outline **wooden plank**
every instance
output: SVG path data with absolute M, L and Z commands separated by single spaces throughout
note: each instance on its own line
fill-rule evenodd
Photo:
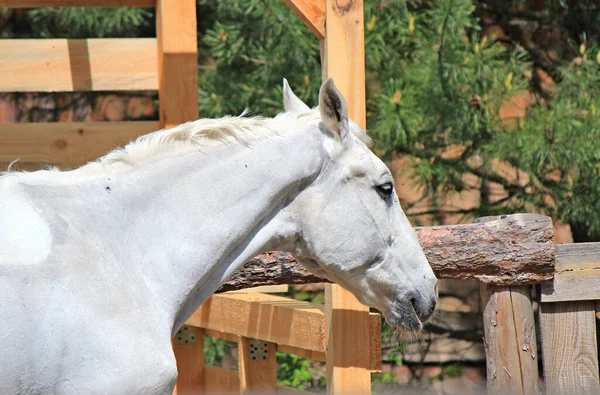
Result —
M 154 7 L 156 3 L 156 0 L 0 0 L 0 7 L 15 8 L 26 8 L 49 7 L 120 7 L 124 6 L 131 7 Z
M 547 394 L 600 394 L 595 314 L 595 303 L 591 301 L 541 303 L 540 308 L 541 338 L 544 372 L 544 378 Z
M 143 121 L 141 122 L 102 122 L 80 123 L 44 123 L 0 124 L 0 166 L 4 169 L 13 161 L 20 158 L 13 168 L 32 170 L 41 168 L 48 164 L 57 166 L 62 169 L 75 168 L 99 157 L 118 146 L 123 145 L 139 136 L 158 129 L 158 123 L 154 121 Z
M 190 325 L 225 332 L 237 335 L 320 352 L 325 352 L 325 315 L 323 306 L 268 294 L 251 293 L 249 294 L 222 294 L 214 295 L 195 312 L 186 323 Z
M 303 348 L 294 347 L 286 345 L 277 345 L 277 351 L 282 352 L 298 355 L 298 356 L 315 361 L 326 362 L 326 356 L 325 352 L 321 352 L 303 349 Z
M 541 284 L 541 302 L 577 301 L 580 300 L 595 300 L 600 299 L 600 243 L 580 243 L 576 244 L 556 244 L 556 273 L 553 281 L 545 282 Z
M 361 303 L 349 292 L 338 285 L 328 284 L 326 288 L 327 336 L 327 393 L 332 394 L 359 393 L 371 393 L 370 371 L 371 365 L 371 354 L 369 308 Z M 348 105 L 349 117 L 361 126 L 366 127 L 364 37 L 364 13 L 362 0 L 341 3 L 334 0 L 326 0 L 326 34 L 322 44 L 323 78 L 333 78 L 336 86 L 344 96 Z
M 81 91 L 128 90 L 156 90 L 158 85 L 157 43 L 155 38 L 130 38 L 128 39 L 96 39 L 78 40 L 56 39 L 20 39 L 0 40 L 0 92 Z
M 313 33 L 320 40 L 325 38 L 325 0 L 285 0 L 285 2 L 289 7 L 305 24 Z
M 246 337 L 241 337 L 239 342 L 238 353 L 238 360 L 240 383 L 240 394 L 276 394 L 277 390 L 277 369 L 276 356 L 277 344 L 261 340 L 257 341 Z
M 336 284 L 326 284 L 327 339 L 326 369 L 327 377 L 327 394 L 370 393 L 371 389 L 370 373 L 371 369 L 371 352 L 369 312 L 368 306 L 363 305 L 349 292 Z
M 167 128 L 198 118 L 198 84 L 197 51 L 196 0 L 157 0 L 157 23 L 159 92 L 160 112 L 160 125 Z
M 495 394 L 517 393 L 526 394 L 539 394 L 536 336 L 530 286 L 510 287 L 500 287 L 481 284 L 481 296 L 483 312 L 484 332 L 484 344 L 486 352 L 486 357 L 488 392 Z
M 173 348 L 177 363 L 178 375 L 174 394 L 180 395 L 192 393 L 200 393 L 204 391 L 204 330 L 199 328 L 189 326 L 183 328 L 192 340 L 188 343 L 183 343 L 177 340 L 177 335 L 173 343 Z
M 231 371 L 213 366 L 205 366 L 204 376 L 205 382 L 205 393 L 210 394 L 231 394 L 240 392 L 240 384 L 238 372 Z

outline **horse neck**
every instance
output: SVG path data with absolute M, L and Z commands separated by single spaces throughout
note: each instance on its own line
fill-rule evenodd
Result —
M 121 233 L 112 237 L 119 238 L 131 262 L 139 262 L 146 281 L 165 308 L 167 314 L 173 322 L 173 332 L 245 262 L 260 253 L 273 249 L 286 249 L 285 245 L 297 230 L 278 213 L 319 174 L 324 157 L 319 138 L 290 133 L 261 143 L 252 148 L 224 146 L 209 154 L 195 153 L 180 157 L 171 157 L 118 176 L 111 177 L 110 192 L 128 207 L 115 213 L 128 212 L 122 219 Z M 121 189 L 134 191 L 127 196 L 119 196 Z

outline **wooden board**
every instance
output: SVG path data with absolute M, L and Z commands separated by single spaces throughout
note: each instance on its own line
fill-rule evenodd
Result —
M 156 10 L 157 20 L 158 60 L 160 114 L 160 123 L 162 127 L 168 128 L 198 118 L 198 77 L 197 54 L 196 5 L 195 0 L 157 0 L 157 6 Z
M 222 294 L 214 295 L 197 310 L 186 323 L 190 325 L 229 333 L 237 335 L 320 352 L 325 352 L 325 314 L 323 310 L 323 306 L 294 300 L 273 295 L 257 293 L 248 294 Z
M 494 394 L 518 393 L 523 394 L 538 394 L 538 370 L 536 336 L 530 286 L 510 287 L 500 287 L 481 284 L 481 297 L 483 313 L 484 331 L 484 344 L 486 352 L 486 357 L 488 392 Z
M 300 18 L 319 40 L 325 38 L 325 0 L 284 0 L 290 9 Z
M 303 349 L 301 348 L 284 345 L 277 345 L 277 351 L 282 352 L 294 354 L 302 357 L 316 361 L 325 362 L 326 360 L 326 356 L 325 352 L 321 352 Z
M 5 169 L 13 161 L 20 158 L 13 168 L 31 170 L 43 168 L 47 165 L 55 165 L 62 169 L 75 168 L 99 157 L 116 147 L 121 146 L 141 135 L 151 132 L 158 129 L 158 122 L 152 121 L 140 122 L 102 122 L 80 123 L 44 123 L 0 124 L 0 168 Z
M 540 308 L 541 339 L 544 371 L 544 379 L 548 394 L 600 394 L 595 314 L 595 303 L 591 301 L 542 303 Z
M 372 355 L 370 337 L 369 308 L 363 305 L 350 293 L 338 285 L 328 284 L 326 288 L 327 324 L 327 393 L 332 394 L 359 393 L 371 393 L 370 371 Z M 340 2 L 333 0 L 326 0 L 326 33 L 321 45 L 323 78 L 333 78 L 336 86 L 344 96 L 348 105 L 349 117 L 362 127 L 366 127 L 365 84 L 364 34 L 364 12 L 362 0 Z
M 556 245 L 556 273 L 553 281 L 545 282 L 541 284 L 541 302 L 577 301 L 578 300 L 595 300 L 600 299 L 600 243 L 579 243 L 577 244 L 560 244 Z
M 156 0 L 0 0 L 0 7 L 15 8 L 25 8 L 48 7 L 70 7 L 74 6 L 81 7 L 119 7 L 123 6 L 134 7 L 154 7 L 156 3 Z
M 157 90 L 158 84 L 157 41 L 153 38 L 130 38 L 128 39 L 96 39 L 78 40 L 56 39 L 18 39 L 0 40 L 0 92 L 83 91 L 128 90 Z
M 173 348 L 177 363 L 178 375 L 174 394 L 181 395 L 192 393 L 201 393 L 204 389 L 204 330 L 199 328 L 190 327 L 186 327 L 186 332 L 190 332 L 194 334 L 194 341 L 187 344 L 182 344 L 175 338 L 173 342 Z
M 238 372 L 231 371 L 213 366 L 205 366 L 205 393 L 210 394 L 231 394 L 240 392 L 240 384 Z
M 238 366 L 240 382 L 240 394 L 258 394 L 275 395 L 277 391 L 277 371 L 276 354 L 277 346 L 275 343 L 264 341 L 254 341 L 246 337 L 241 337 L 238 347 Z

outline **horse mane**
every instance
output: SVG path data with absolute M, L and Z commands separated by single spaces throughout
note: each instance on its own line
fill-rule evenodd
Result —
M 215 119 L 201 119 L 181 124 L 170 129 L 163 129 L 143 135 L 121 148 L 117 148 L 109 153 L 74 170 L 79 174 L 90 176 L 134 168 L 149 161 L 171 155 L 179 155 L 195 151 L 208 151 L 216 146 L 241 144 L 251 146 L 263 140 L 285 133 L 291 123 L 306 123 L 320 120 L 320 113 L 316 108 L 306 112 L 284 112 L 277 115 L 273 118 L 259 116 L 249 117 L 245 110 L 240 116 L 227 116 Z M 366 144 L 370 144 L 371 140 L 361 128 L 350 120 L 350 128 L 353 134 Z M 42 172 L 63 173 L 68 174 L 72 171 L 62 171 L 57 168 L 37 171 L 29 174 Z M 23 172 L 11 171 L 9 165 L 9 170 L 0 174 L 0 178 L 10 175 L 27 173 Z

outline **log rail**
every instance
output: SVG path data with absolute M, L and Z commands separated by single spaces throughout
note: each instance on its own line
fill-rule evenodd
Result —
M 511 286 L 533 284 L 553 279 L 555 271 L 555 249 L 551 218 L 535 214 L 512 214 L 490 221 L 464 225 L 421 227 L 415 229 L 430 264 L 437 277 L 441 279 L 476 279 L 486 284 L 498 286 Z M 250 260 L 223 285 L 218 292 L 228 291 L 264 285 L 328 282 L 328 280 L 315 276 L 302 267 L 290 254 L 281 252 L 269 252 Z

